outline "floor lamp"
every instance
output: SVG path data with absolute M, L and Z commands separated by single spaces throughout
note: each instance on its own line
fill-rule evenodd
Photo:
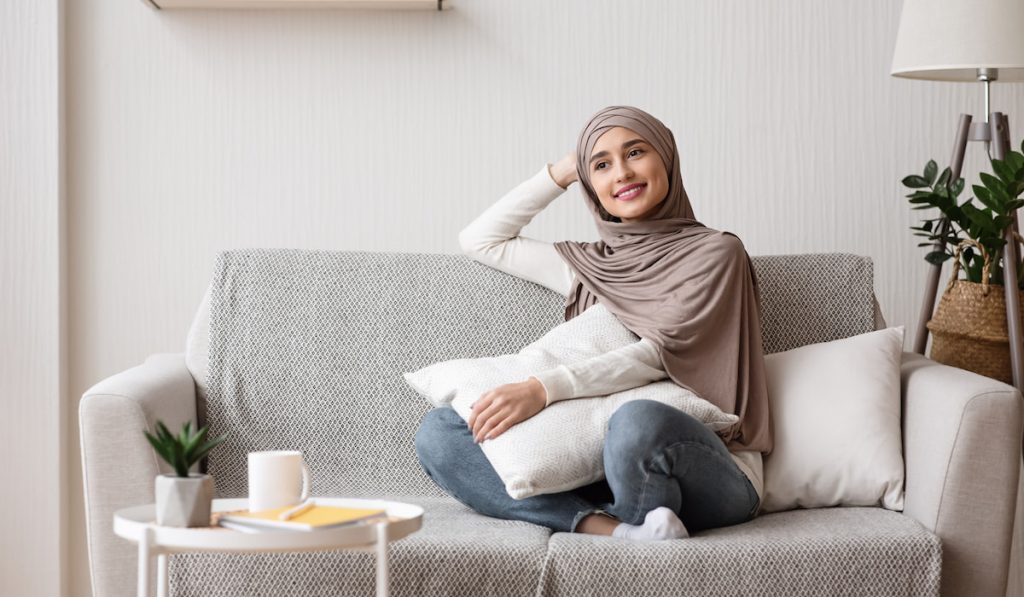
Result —
M 1024 0 L 904 0 L 891 69 L 892 76 L 935 81 L 980 82 L 984 88 L 984 122 L 972 122 L 972 115 L 961 114 L 950 166 L 953 181 L 959 178 L 968 141 L 983 141 L 989 159 L 1003 159 L 1010 148 L 1008 120 L 1004 113 L 991 111 L 990 86 L 993 81 L 1022 82 L 1024 76 Z M 1005 233 L 1004 272 L 1006 299 L 1011 366 L 1013 385 L 1024 394 L 1024 342 L 1016 280 L 1020 254 L 1014 234 L 1019 228 L 1015 213 Z M 926 323 L 932 316 L 942 266 L 940 262 L 930 267 L 913 347 L 914 352 L 924 355 L 928 336 Z M 939 221 L 939 238 L 933 250 L 944 251 L 944 238 L 951 226 L 947 218 Z

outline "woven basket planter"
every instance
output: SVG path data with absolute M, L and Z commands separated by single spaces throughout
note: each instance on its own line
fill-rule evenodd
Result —
M 938 362 L 970 371 L 1011 384 L 1012 378 L 1004 286 L 988 283 L 990 263 L 984 248 L 977 242 L 969 239 L 961 242 L 957 248 L 951 277 L 932 319 L 925 324 L 933 335 L 930 358 Z M 984 257 L 984 262 L 981 283 L 957 279 L 960 267 L 960 256 L 962 248 L 968 244 L 976 246 Z M 1020 292 L 1021 303 L 1024 307 L 1024 292 Z

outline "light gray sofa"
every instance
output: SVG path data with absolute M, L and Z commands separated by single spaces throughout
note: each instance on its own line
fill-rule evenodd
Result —
M 92 583 L 97 597 L 133 594 L 136 565 L 134 546 L 112 534 L 112 513 L 122 507 L 153 502 L 153 476 L 165 471 L 141 433 L 159 418 L 174 428 L 191 419 L 232 435 L 207 462 L 221 498 L 246 495 L 245 454 L 252 449 L 303 449 L 313 470 L 313 495 L 372 496 L 411 501 L 426 508 L 422 530 L 390 546 L 393 595 L 955 595 L 1002 596 L 1005 590 L 1019 466 L 1022 421 L 1021 394 L 1008 385 L 904 352 L 902 371 L 906 496 L 903 513 L 876 508 L 833 508 L 764 514 L 749 523 L 700 533 L 686 540 L 648 543 L 552 531 L 534 524 L 483 517 L 446 495 L 421 471 L 414 452 L 413 435 L 429 404 L 407 387 L 400 374 L 445 359 L 513 353 L 562 321 L 563 296 L 457 255 L 276 250 L 226 251 L 218 256 L 216 271 L 186 354 L 159 354 L 88 389 L 79 405 Z M 874 296 L 871 259 L 865 257 L 839 253 L 752 257 L 761 287 L 766 353 L 858 334 L 885 327 Z M 372 554 L 339 551 L 313 554 L 237 555 L 190 554 L 171 557 L 170 578 L 173 595 L 370 595 L 373 590 Z

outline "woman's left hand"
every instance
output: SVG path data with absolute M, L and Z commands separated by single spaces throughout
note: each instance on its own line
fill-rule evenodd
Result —
M 527 381 L 502 385 L 483 394 L 471 407 L 472 411 L 468 423 L 473 433 L 474 439 L 478 444 L 485 439 L 493 439 L 514 425 L 533 416 L 546 407 L 546 393 L 543 385 L 535 377 L 530 377 Z

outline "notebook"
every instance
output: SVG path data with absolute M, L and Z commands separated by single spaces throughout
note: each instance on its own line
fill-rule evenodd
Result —
M 258 529 L 271 530 L 299 530 L 310 531 L 338 527 L 386 517 L 386 509 L 373 509 L 351 508 L 321 505 L 314 505 L 313 507 L 285 521 L 277 519 L 280 514 L 292 508 L 291 506 L 255 512 L 244 510 L 223 513 L 218 520 L 221 526 L 238 530 Z

